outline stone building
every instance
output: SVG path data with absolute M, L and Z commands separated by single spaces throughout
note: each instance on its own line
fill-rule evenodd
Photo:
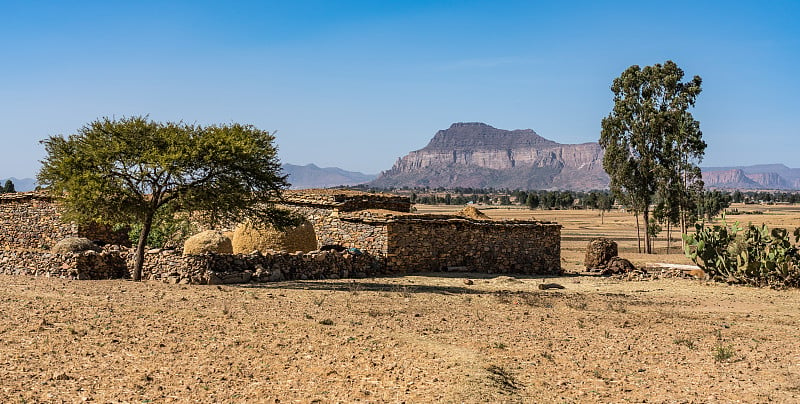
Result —
M 361 274 L 399 273 L 430 271 L 466 271 L 490 273 L 560 274 L 560 225 L 548 222 L 530 221 L 500 221 L 473 219 L 451 215 L 421 215 L 412 213 L 410 199 L 401 196 L 338 190 L 286 191 L 281 205 L 306 217 L 314 226 L 318 247 L 333 246 L 351 249 L 336 256 L 315 252 L 292 258 L 293 252 L 265 252 L 259 256 L 245 255 L 231 259 L 216 257 L 184 257 L 167 251 L 147 255 L 145 271 L 151 279 L 185 280 L 189 283 L 207 283 L 215 279 L 276 279 L 349 276 L 355 271 L 343 270 L 342 266 L 353 266 L 342 255 L 364 254 L 370 258 L 359 258 L 358 268 L 371 268 L 354 272 Z M 61 222 L 56 201 L 41 193 L 0 194 L 0 273 L 19 273 L 8 269 L 9 261 L 20 267 L 21 258 L 10 259 L 3 251 L 46 251 L 61 238 L 79 236 L 114 244 L 126 241 L 96 226 L 78 226 Z M 292 263 L 278 276 L 263 267 L 279 261 Z M 48 254 L 42 265 L 52 266 L 53 257 Z M 264 273 L 263 277 L 240 274 L 246 271 Z M 277 260 L 263 258 L 269 254 L 287 256 Z M 63 269 L 55 268 L 52 276 L 62 276 Z M 89 273 L 105 273 L 95 268 Z
M 285 196 L 287 207 L 303 215 L 314 224 L 319 246 L 334 245 L 357 248 L 384 258 L 387 270 L 393 272 L 441 271 L 455 269 L 478 272 L 536 274 L 560 274 L 560 225 L 548 222 L 532 221 L 503 221 L 481 220 L 451 215 L 421 215 L 411 213 L 410 199 L 400 196 L 336 190 L 289 191 Z

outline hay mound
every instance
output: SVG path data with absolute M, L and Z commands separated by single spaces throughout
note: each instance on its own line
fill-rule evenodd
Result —
M 213 230 L 207 230 L 194 235 L 190 237 L 185 241 L 183 249 L 183 255 L 200 255 L 208 253 L 233 254 L 233 248 L 231 239 L 222 232 Z
M 473 206 L 467 206 L 456 214 L 459 216 L 468 217 L 466 218 L 485 220 L 491 218 Z
M 52 253 L 61 254 L 67 254 L 88 251 L 93 251 L 100 252 L 102 249 L 90 240 L 82 237 L 70 237 L 61 240 L 55 244 L 51 250 Z
M 265 229 L 256 227 L 252 224 L 248 222 L 239 225 L 234 232 L 233 239 L 233 252 L 236 254 L 247 254 L 257 250 L 263 252 L 269 250 L 283 251 L 292 252 L 301 251 L 305 252 L 312 251 L 317 249 L 317 241 L 315 231 L 313 226 L 309 221 L 305 220 L 300 225 L 281 231 L 271 227 Z
M 602 269 L 606 267 L 610 260 L 618 255 L 618 247 L 616 242 L 607 238 L 598 238 L 589 242 L 586 252 L 584 264 L 587 270 L 598 269 Z

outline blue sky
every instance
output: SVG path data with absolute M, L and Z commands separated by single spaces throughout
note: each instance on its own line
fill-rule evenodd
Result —
M 565 144 L 598 141 L 601 120 L 612 107 L 611 81 L 630 65 L 649 65 L 671 59 L 685 70 L 687 78 L 699 74 L 705 82 L 694 112 L 708 144 L 704 166 L 741 165 L 777 162 L 800 168 L 800 23 L 800 1 L 539 2 L 531 1 L 282 1 L 278 2 L 142 1 L 52 2 L 0 1 L 0 177 L 33 177 L 44 152 L 38 141 L 50 135 L 69 134 L 98 117 L 149 114 L 152 119 L 206 123 L 246 122 L 276 133 L 281 161 L 296 164 L 312 163 L 372 173 L 388 169 L 399 156 L 423 147 L 436 131 L 460 121 L 481 121 L 503 129 L 531 128 L 543 136 Z

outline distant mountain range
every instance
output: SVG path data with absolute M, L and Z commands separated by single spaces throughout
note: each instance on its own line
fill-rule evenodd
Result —
M 794 190 L 800 189 L 800 169 L 788 167 L 782 164 L 768 164 L 739 167 L 702 167 L 704 184 L 707 188 L 728 189 Z
M 313 164 L 308 164 L 304 166 L 289 164 L 284 163 L 282 166 L 284 173 L 289 175 L 289 180 L 292 189 L 324 188 L 342 185 L 356 185 L 366 183 L 375 179 L 377 175 L 364 174 L 359 172 L 348 171 L 334 167 L 321 168 Z
M 313 164 L 308 164 L 304 166 L 289 164 L 282 164 L 283 173 L 288 175 L 290 184 L 292 189 L 324 188 L 345 185 L 356 185 L 368 182 L 375 179 L 378 175 L 372 174 L 373 175 L 349 171 L 334 167 L 321 168 Z M 36 186 L 36 180 L 29 178 L 18 179 L 13 177 L 10 180 L 14 183 L 16 192 L 25 192 L 34 190 Z M 2 187 L 7 179 L 0 179 L 0 187 Z
M 345 185 L 369 184 L 378 187 L 461 187 L 484 188 L 585 190 L 608 188 L 609 179 L 602 167 L 603 152 L 598 143 L 587 143 L 574 145 L 558 143 L 540 136 L 530 129 L 509 131 L 495 128 L 484 123 L 454 123 L 448 129 L 437 131 L 427 146 L 398 159 L 392 168 L 377 175 L 349 171 L 334 167 L 321 168 L 313 164 L 302 165 L 283 164 L 282 167 L 293 189 L 323 188 Z M 800 190 L 800 168 L 791 168 L 781 164 L 763 164 L 761 165 L 721 167 L 702 167 L 702 173 L 706 188 L 712 189 L 771 190 Z M 12 178 L 15 188 L 18 192 L 33 191 L 37 184 L 33 178 Z M 0 187 L 5 184 L 5 178 L 0 180 Z
M 531 129 L 517 130 L 498 129 L 483 123 L 454 123 L 447 129 L 438 131 L 424 149 L 411 152 L 397 161 L 391 169 L 382 173 L 370 185 L 381 187 L 416 187 L 425 186 L 451 188 L 455 187 L 529 189 L 562 189 L 580 190 L 603 189 L 608 187 L 609 178 L 602 167 L 603 152 L 598 143 L 570 144 L 561 144 L 540 136 Z

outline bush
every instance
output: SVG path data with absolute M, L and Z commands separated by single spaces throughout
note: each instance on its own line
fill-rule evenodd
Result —
M 759 227 L 751 224 L 744 229 L 737 223 L 730 227 L 724 224 L 711 227 L 696 226 L 696 233 L 684 235 L 685 245 L 685 254 L 704 270 L 714 280 L 763 286 L 784 287 L 800 287 L 800 253 L 798 253 L 798 245 L 791 244 L 789 231 L 784 228 L 775 228 L 771 230 L 765 225 Z M 800 242 L 800 228 L 796 228 L 793 233 L 795 243 Z

